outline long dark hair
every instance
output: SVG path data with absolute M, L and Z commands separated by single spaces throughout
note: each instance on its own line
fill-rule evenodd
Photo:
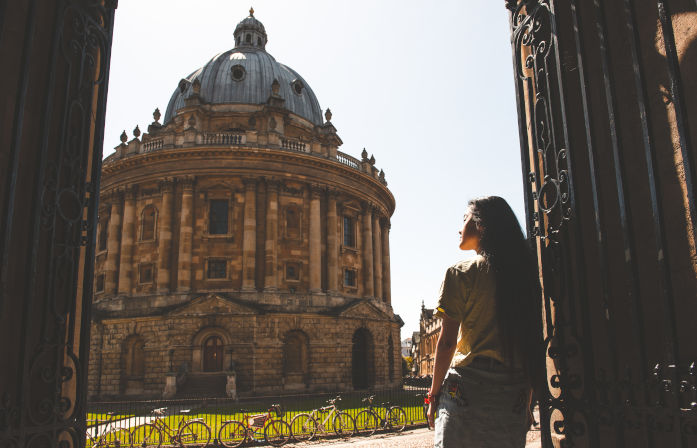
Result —
M 480 234 L 479 250 L 495 277 L 496 290 L 495 299 L 499 330 L 505 358 L 512 365 L 522 365 L 532 385 L 537 388 L 544 376 L 544 351 L 542 331 L 541 294 L 536 260 L 529 246 L 513 211 L 503 198 L 496 196 L 490 196 L 470 200 L 468 205 L 472 220 L 477 224 Z

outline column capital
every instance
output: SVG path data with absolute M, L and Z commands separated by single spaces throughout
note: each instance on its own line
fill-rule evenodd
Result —
M 265 179 L 267 191 L 270 192 L 278 192 L 278 191 L 281 186 L 281 181 L 275 178 L 267 178 Z
M 137 184 L 133 184 L 125 187 L 125 196 L 127 200 L 135 200 L 137 193 L 139 188 Z
M 163 192 L 172 192 L 174 188 L 174 180 L 171 178 L 163 178 L 159 183 L 160 191 Z
M 362 212 L 366 214 L 371 213 L 374 206 L 373 202 L 363 201 L 362 200 L 361 205 Z
M 257 185 L 258 179 L 255 177 L 243 177 L 242 180 L 243 183 L 246 191 L 251 191 L 255 190 Z
M 196 180 L 196 176 L 190 175 L 192 176 L 184 176 L 178 179 L 182 186 L 184 191 L 193 191 L 193 188 Z
M 321 185 L 315 184 L 310 184 L 309 187 L 312 200 L 313 199 L 319 199 L 325 190 Z

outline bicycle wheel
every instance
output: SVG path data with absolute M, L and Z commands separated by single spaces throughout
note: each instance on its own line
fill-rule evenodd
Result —
M 345 412 L 339 412 L 334 416 L 333 423 L 333 428 L 336 434 L 341 437 L 351 437 L 356 431 L 355 421 L 351 415 Z
M 407 421 L 407 417 L 405 412 L 400 406 L 395 406 L 390 408 L 387 414 L 387 427 L 395 431 L 399 432 L 403 431 L 406 426 Z
M 264 438 L 267 443 L 273 446 L 281 446 L 286 444 L 290 440 L 291 434 L 291 428 L 289 424 L 281 420 L 272 420 L 264 427 Z
M 96 440 L 93 436 L 91 431 L 88 429 L 86 432 L 86 437 L 85 448 L 91 448 L 95 446 L 96 444 Z
M 236 421 L 228 421 L 222 425 L 218 433 L 218 441 L 224 446 L 230 448 L 235 448 L 241 446 L 245 441 L 247 437 L 247 433 L 243 423 Z
M 101 446 L 105 448 L 116 448 L 131 447 L 131 434 L 127 429 L 118 427 L 120 428 L 115 428 L 107 432 L 103 437 Z
M 299 442 L 312 440 L 315 436 L 317 432 L 317 422 L 310 414 L 304 413 L 300 413 L 293 417 L 290 424 L 291 435 L 295 440 Z
M 354 420 L 357 434 L 362 435 L 368 436 L 373 435 L 376 431 L 378 427 L 378 420 L 374 413 L 367 410 L 363 410 L 357 414 Z
M 139 448 L 159 448 L 162 444 L 162 434 L 160 429 L 152 423 L 147 423 L 133 429 L 131 433 L 131 440 L 134 447 Z
M 204 448 L 209 444 L 211 437 L 211 432 L 209 427 L 202 421 L 189 421 L 179 430 L 178 437 L 179 444 L 183 447 L 191 448 L 196 447 Z

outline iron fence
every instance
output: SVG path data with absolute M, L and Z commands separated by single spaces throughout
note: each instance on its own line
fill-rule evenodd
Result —
M 87 423 L 86 431 L 99 432 L 98 426 L 104 426 L 111 417 L 116 420 L 113 426 L 132 431 L 154 420 L 153 410 L 167 408 L 162 417 L 169 427 L 176 429 L 181 419 L 202 419 L 211 429 L 211 444 L 218 444 L 217 437 L 218 431 L 224 422 L 231 420 L 242 420 L 244 413 L 251 414 L 266 412 L 274 404 L 280 404 L 284 412 L 283 419 L 289 423 L 296 414 L 310 411 L 325 406 L 329 400 L 341 395 L 341 400 L 337 403 L 340 410 L 348 412 L 353 418 L 367 406 L 362 399 L 371 395 L 375 396 L 374 404 L 397 405 L 402 407 L 406 414 L 408 426 L 425 425 L 426 421 L 423 408 L 424 398 L 427 388 L 419 385 L 405 385 L 399 389 L 367 390 L 362 391 L 243 397 L 236 400 L 228 398 L 191 398 L 175 399 L 107 401 L 89 402 L 87 408 Z

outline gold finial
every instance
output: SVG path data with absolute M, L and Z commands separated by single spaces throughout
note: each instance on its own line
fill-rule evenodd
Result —
M 254 15 L 254 11 L 253 7 L 250 7 L 249 14 L 250 12 L 250 16 L 253 16 Z

